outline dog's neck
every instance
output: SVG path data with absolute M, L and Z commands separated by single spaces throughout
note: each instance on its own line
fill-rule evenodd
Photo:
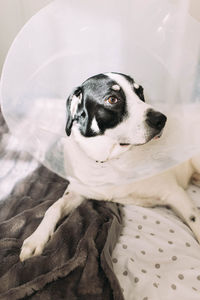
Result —
M 79 127 L 74 126 L 72 133 L 73 137 L 76 142 L 89 158 L 99 162 L 104 162 L 110 160 L 114 158 L 120 157 L 120 155 L 127 151 L 132 146 L 125 146 L 127 147 L 120 146 L 120 144 L 109 137 L 104 135 L 105 136 L 99 136 L 86 138 L 82 136 L 78 128 Z

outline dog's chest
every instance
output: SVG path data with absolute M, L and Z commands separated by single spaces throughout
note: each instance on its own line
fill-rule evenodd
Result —
M 133 167 L 130 162 L 129 155 L 125 153 L 120 158 L 116 158 L 109 161 L 102 162 L 91 159 L 86 154 L 75 142 L 71 141 L 72 142 L 66 143 L 64 152 L 65 154 L 65 170 L 68 178 L 73 178 L 89 187 L 105 186 L 123 184 L 132 181 L 133 171 Z

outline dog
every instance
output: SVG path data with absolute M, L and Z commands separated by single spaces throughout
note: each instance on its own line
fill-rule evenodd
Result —
M 140 151 L 142 146 L 155 139 L 161 138 L 167 119 L 165 115 L 146 103 L 142 86 L 138 84 L 129 76 L 124 74 L 111 72 L 96 75 L 89 78 L 71 92 L 66 104 L 67 111 L 66 134 L 65 165 L 68 174 L 69 184 L 63 196 L 54 203 L 46 212 L 42 221 L 34 233 L 23 242 L 19 259 L 23 261 L 33 256 L 40 255 L 46 244 L 53 234 L 58 221 L 77 207 L 87 198 L 98 200 L 112 201 L 123 204 L 131 204 L 145 207 L 168 206 L 191 228 L 198 242 L 200 242 L 200 214 L 185 190 L 192 177 L 197 183 L 200 179 L 200 154 L 183 163 L 159 174 L 139 181 L 127 180 L 129 165 L 129 157 L 133 155 L 133 149 Z

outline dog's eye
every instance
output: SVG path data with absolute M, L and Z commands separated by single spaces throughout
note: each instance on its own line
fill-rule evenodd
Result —
M 112 96 L 108 98 L 107 101 L 108 102 L 111 104 L 116 104 L 118 101 L 119 100 L 115 97 Z

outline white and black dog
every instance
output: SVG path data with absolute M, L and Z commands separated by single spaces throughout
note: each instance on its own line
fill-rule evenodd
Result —
M 165 115 L 157 111 L 145 102 L 142 87 L 134 82 L 133 78 L 120 73 L 107 73 L 94 76 L 88 79 L 80 86 L 75 89 L 67 100 L 67 115 L 66 132 L 68 136 L 65 162 L 70 183 L 62 198 L 56 201 L 46 212 L 42 221 L 33 234 L 24 241 L 19 259 L 23 261 L 32 256 L 41 254 L 47 242 L 54 232 L 57 222 L 82 203 L 85 198 L 110 201 L 126 204 L 132 204 L 147 207 L 152 207 L 157 205 L 170 206 L 192 230 L 196 238 L 200 243 L 200 214 L 185 191 L 190 180 L 194 175 L 196 180 L 200 179 L 200 156 L 196 156 L 180 165 L 153 177 L 136 182 L 125 181 L 127 168 L 129 163 L 127 157 L 132 154 L 131 150 L 136 148 L 140 151 L 140 145 L 146 144 L 153 139 L 160 137 L 167 119 Z

